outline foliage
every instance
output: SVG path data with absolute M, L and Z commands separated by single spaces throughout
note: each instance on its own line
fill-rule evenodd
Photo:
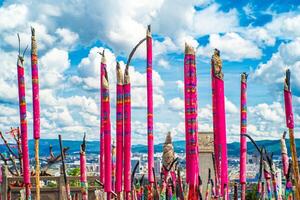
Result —
M 68 173 L 67 171 L 68 176 L 80 176 L 80 168 L 74 168 L 69 170 L 68 169 Z M 78 186 L 76 187 L 80 186 L 80 181 L 78 180 L 71 180 L 70 182 L 70 186 Z
M 257 198 L 256 194 L 257 196 L 257 185 L 253 185 L 251 189 L 246 191 L 246 199 L 249 200 L 256 200 Z

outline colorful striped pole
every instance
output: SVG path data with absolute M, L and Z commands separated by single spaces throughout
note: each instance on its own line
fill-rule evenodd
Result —
M 35 141 L 35 151 L 36 171 L 36 200 L 40 200 L 40 170 L 39 153 L 39 149 L 40 129 L 40 113 L 39 92 L 39 85 L 38 66 L 38 62 L 37 45 L 35 35 L 35 29 L 31 28 L 32 35 L 31 40 L 31 61 L 32 81 L 32 93 L 33 113 L 33 133 Z
M 218 151 L 222 154 L 215 158 L 221 159 L 219 163 L 222 166 L 219 166 L 220 171 L 217 171 L 221 181 L 221 196 L 223 196 L 224 188 L 225 185 L 228 186 L 228 167 L 227 150 L 226 127 L 225 105 L 224 84 L 222 68 L 222 61 L 220 57 L 220 51 L 215 48 L 214 54 L 211 61 L 212 64 L 214 80 L 213 87 L 214 92 L 213 97 L 216 100 L 213 100 L 213 106 L 217 106 L 215 108 L 216 113 L 213 114 L 217 115 L 214 118 L 214 123 L 216 127 L 214 128 L 216 132 L 215 145 L 220 145 L 223 151 Z M 228 191 L 225 192 L 228 194 Z
M 104 160 L 105 168 L 104 166 L 105 174 L 104 189 L 107 194 L 107 199 L 111 199 L 112 189 L 112 158 L 111 149 L 112 151 L 111 144 L 111 133 L 110 112 L 110 105 L 109 88 L 109 84 L 107 71 L 105 66 L 104 71 L 104 73 L 102 78 L 103 88 L 100 89 L 102 89 L 103 99 L 102 106 L 103 104 L 103 123 L 104 143 Z
M 240 116 L 240 124 L 241 122 L 240 129 L 241 134 L 240 139 L 240 175 L 241 193 L 241 200 L 245 200 L 246 198 L 246 184 L 247 156 L 247 143 L 246 139 L 247 138 L 242 135 L 247 133 L 247 74 L 242 72 L 241 77 L 241 103 L 240 107 L 241 111 Z
M 184 79 L 185 85 L 184 89 L 185 99 L 185 109 L 186 145 L 186 172 L 187 182 L 189 185 L 189 199 L 198 199 L 198 190 L 199 182 L 198 178 L 199 174 L 198 149 L 198 131 L 197 110 L 198 106 L 197 105 L 197 82 L 196 69 L 195 52 L 194 48 L 191 47 L 186 44 L 185 47 L 184 70 Z
M 131 90 L 129 71 L 128 67 L 126 67 L 124 74 L 124 83 L 123 87 L 124 93 L 124 184 L 125 200 L 130 200 L 131 184 L 131 93 L 130 88 Z
M 100 171 L 100 181 L 103 185 L 104 183 L 104 132 L 103 123 L 104 119 L 103 112 L 103 92 L 102 87 L 103 89 L 103 83 L 104 69 L 106 66 L 106 62 L 104 49 L 103 52 L 100 54 L 102 58 L 101 57 L 100 72 L 100 155 L 99 159 Z
M 88 200 L 88 184 L 87 179 L 86 162 L 86 139 L 85 141 L 86 136 L 84 133 L 83 143 L 81 144 L 80 157 L 80 176 L 82 200 Z
M 153 125 L 153 93 L 152 72 L 152 42 L 151 29 L 150 24 L 147 29 L 146 37 L 147 55 L 147 123 L 148 146 L 148 181 L 152 184 L 154 183 L 154 179 L 152 171 L 152 168 L 154 168 L 154 146 Z
M 123 85 L 123 74 L 120 67 L 119 63 L 117 61 L 117 68 L 116 66 L 117 76 L 117 82 L 116 89 L 117 93 L 116 110 L 116 150 L 116 183 L 115 190 L 118 196 L 118 199 L 121 199 L 122 186 L 123 186 L 122 181 L 123 183 L 123 150 L 124 152 L 123 145 L 123 102 L 124 98 Z
M 292 158 L 293 170 L 295 179 L 296 191 L 295 193 L 296 199 L 300 199 L 300 181 L 298 161 L 298 160 L 295 141 L 294 134 L 294 120 L 292 104 L 292 98 L 290 80 L 290 71 L 289 68 L 286 72 L 286 76 L 284 84 L 284 99 L 285 103 L 286 123 L 288 130 L 289 128 L 290 145 Z
M 23 161 L 23 178 L 25 186 L 26 192 L 26 200 L 30 200 L 31 198 L 30 183 L 31 185 L 30 179 L 30 175 L 29 156 L 28 143 L 27 126 L 26 111 L 25 86 L 24 65 L 24 55 L 26 51 L 27 47 L 21 56 L 20 51 L 20 40 L 19 35 L 18 33 L 19 47 L 19 53 L 17 63 L 18 84 L 19 101 L 19 105 L 21 130 L 21 141 L 22 145 Z

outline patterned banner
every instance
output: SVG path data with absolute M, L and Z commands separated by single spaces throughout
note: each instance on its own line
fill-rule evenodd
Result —
M 102 89 L 103 99 L 102 106 L 103 104 L 103 123 L 104 143 L 104 160 L 105 168 L 104 166 L 105 173 L 104 190 L 109 193 L 112 192 L 112 168 L 111 139 L 111 132 L 110 111 L 110 107 L 109 86 L 108 77 L 107 73 L 106 68 L 104 68 L 103 83 L 103 88 L 100 89 Z
M 198 108 L 197 101 L 197 81 L 196 70 L 195 53 L 194 49 L 186 44 L 185 48 L 184 69 L 184 79 L 185 109 L 185 125 L 186 131 L 185 129 L 186 139 L 186 173 L 187 181 L 190 185 L 190 187 L 194 187 L 198 185 L 199 166 L 198 159 L 198 132 L 197 109 Z M 190 191 L 195 192 L 193 188 L 190 188 Z M 195 196 L 195 194 L 191 196 Z
M 152 72 L 152 38 L 151 33 L 150 26 L 148 26 L 146 39 L 147 45 L 147 120 L 148 146 L 148 180 L 150 183 L 154 183 L 154 179 L 152 170 L 154 167 L 154 149 L 153 122 L 153 93 Z
M 115 188 L 116 192 L 120 192 L 122 191 L 123 171 L 123 95 L 124 97 L 123 88 L 123 76 L 119 63 L 117 63 L 117 82 L 116 89 L 117 93 L 116 112 L 116 152 L 117 150 L 116 157 L 116 183 Z
M 124 78 L 124 88 L 123 86 L 124 92 L 124 188 L 125 192 L 129 193 L 131 190 L 131 90 L 130 92 L 131 87 L 130 82 L 129 73 L 128 69 L 125 69 Z
M 214 116 L 214 131 L 216 131 L 215 146 L 218 146 L 222 148 L 222 151 L 218 151 L 222 155 L 217 155 L 219 153 L 216 153 L 216 157 L 216 162 L 222 166 L 216 166 L 221 170 L 217 170 L 217 174 L 221 181 L 221 196 L 223 196 L 224 188 L 225 185 L 228 185 L 228 167 L 227 150 L 226 127 L 225 103 L 225 102 L 223 73 L 222 70 L 222 61 L 220 57 L 220 53 L 219 50 L 215 49 L 214 54 L 211 61 L 213 70 L 213 93 L 214 91 L 213 98 L 214 98 L 213 103 L 214 108 L 213 111 L 215 111 Z

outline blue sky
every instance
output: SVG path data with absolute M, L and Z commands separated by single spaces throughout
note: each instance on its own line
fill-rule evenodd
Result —
M 155 143 L 163 142 L 167 131 L 171 131 L 176 140 L 184 139 L 183 90 L 183 51 L 185 42 L 195 47 L 197 54 L 197 62 L 199 117 L 199 131 L 212 131 L 210 68 L 210 58 L 214 48 L 220 48 L 225 78 L 226 111 L 228 142 L 239 141 L 239 117 L 240 73 L 245 72 L 249 73 L 248 88 L 248 133 L 257 139 L 278 139 L 285 129 L 285 121 L 282 91 L 284 72 L 287 67 L 292 70 L 292 83 L 296 128 L 296 137 L 300 137 L 299 133 L 300 113 L 300 69 L 300 1 L 225 1 L 202 0 L 198 1 L 164 0 L 145 1 L 121 0 L 111 1 L 107 0 L 75 1 L 15 1 L 0 1 L 0 130 L 4 132 L 12 126 L 18 126 L 19 119 L 18 114 L 17 83 L 16 78 L 17 40 L 16 33 L 20 33 L 22 48 L 30 44 L 30 26 L 35 27 L 38 41 L 41 91 L 41 134 L 43 138 L 55 138 L 61 133 L 65 139 L 80 139 L 85 131 L 89 140 L 99 140 L 99 74 L 100 56 L 96 53 L 106 48 L 111 95 L 112 116 L 111 114 L 113 135 L 115 135 L 115 62 L 120 60 L 123 68 L 129 53 L 135 44 L 145 36 L 147 24 L 151 24 L 153 33 L 154 73 L 154 102 L 155 106 L 154 125 Z M 146 143 L 146 79 L 145 46 L 142 46 L 135 56 L 130 69 L 132 84 L 132 135 L 134 143 Z M 29 52 L 25 59 L 27 91 L 29 133 L 32 137 L 32 119 L 30 65 Z

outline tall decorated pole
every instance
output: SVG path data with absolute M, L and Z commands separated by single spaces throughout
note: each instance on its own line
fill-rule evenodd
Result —
M 286 180 L 285 195 L 286 199 L 292 198 L 292 184 L 290 174 L 290 169 L 289 160 L 288 153 L 286 145 L 285 136 L 286 138 L 286 132 L 284 132 L 282 137 L 280 141 L 281 145 L 282 164 L 283 168 L 283 174 Z
M 216 100 L 217 100 L 216 96 L 215 83 L 214 67 L 211 67 L 211 78 L 212 96 L 212 105 L 213 123 L 214 141 L 214 157 L 215 175 L 215 196 L 218 197 L 220 192 L 220 173 L 221 173 L 219 169 L 220 169 L 220 159 L 219 161 L 220 156 L 219 155 L 220 151 L 219 146 L 220 148 L 220 143 L 218 131 L 217 126 L 217 105 Z
M 215 135 L 217 136 L 217 141 L 215 141 L 215 145 L 219 145 L 219 148 L 221 148 L 220 154 L 215 158 L 220 160 L 215 160 L 222 166 L 216 166 L 221 170 L 217 170 L 218 176 L 220 176 L 221 184 L 221 196 L 223 196 L 224 190 L 224 186 L 228 186 L 228 171 L 227 148 L 226 129 L 225 106 L 224 83 L 224 75 L 222 71 L 222 61 L 220 57 L 220 51 L 215 48 L 212 58 L 211 62 L 213 70 L 213 79 L 214 81 L 213 86 L 214 91 L 213 98 L 215 98 L 214 103 L 216 114 L 215 112 L 214 122 L 215 126 L 214 131 L 216 131 Z M 228 187 L 225 189 L 228 190 Z M 228 194 L 228 191 L 225 192 Z
M 123 81 L 123 74 L 121 69 L 119 63 L 117 63 L 116 72 L 117 70 L 117 82 L 116 89 L 117 93 L 116 110 L 116 179 L 115 190 L 117 194 L 119 199 L 121 199 L 120 194 L 122 192 L 123 180 L 123 150 L 124 152 L 123 145 L 123 104 L 124 100 Z
M 300 199 L 300 187 L 298 159 L 297 154 L 295 141 L 294 134 L 294 120 L 292 104 L 291 84 L 290 83 L 290 71 L 289 68 L 286 72 L 286 76 L 284 84 L 284 99 L 285 103 L 286 123 L 287 127 L 289 130 L 290 144 L 292 159 L 293 169 L 296 186 L 296 191 L 295 193 L 296 199 Z
M 130 196 L 132 189 L 131 170 L 131 88 L 129 70 L 129 66 L 132 58 L 135 52 L 140 45 L 145 41 L 146 41 L 146 38 L 143 38 L 142 40 L 137 43 L 130 53 L 127 61 L 124 73 L 123 94 L 123 108 L 124 132 L 124 183 L 125 200 L 130 200 L 134 196 Z M 135 171 L 134 169 L 133 172 Z
M 185 102 L 185 123 L 186 145 L 186 172 L 187 182 L 189 185 L 189 191 L 188 198 L 192 200 L 193 199 L 198 199 L 198 186 L 199 182 L 198 177 L 199 173 L 198 152 L 198 131 L 197 110 L 198 106 L 197 105 L 197 84 L 196 69 L 195 50 L 191 46 L 185 45 L 184 70 L 184 82 L 185 82 L 184 86 Z
M 240 174 L 241 194 L 241 200 L 245 200 L 246 198 L 246 174 L 247 166 L 246 168 L 247 160 L 247 143 L 246 139 L 247 138 L 242 135 L 247 133 L 247 74 L 242 72 L 241 77 L 241 99 L 240 110 L 241 108 L 240 115 L 240 131 L 241 135 L 240 140 Z
M 153 125 L 153 93 L 152 72 L 152 42 L 151 29 L 150 25 L 148 25 L 146 37 L 147 55 L 147 73 L 146 71 L 147 77 L 147 124 L 148 144 L 148 181 L 152 184 L 154 183 L 154 179 L 153 175 L 152 170 L 154 167 L 154 146 Z
M 82 200 L 88 200 L 88 184 L 87 179 L 86 162 L 86 136 L 84 133 L 83 143 L 81 144 L 80 155 L 80 182 L 81 188 Z
M 100 172 L 100 182 L 104 184 L 104 140 L 103 123 L 103 92 L 102 87 L 103 89 L 103 83 L 104 69 L 106 66 L 106 62 L 104 49 L 102 53 L 100 53 L 101 57 L 100 72 L 100 154 L 99 158 Z
M 40 200 L 40 170 L 39 153 L 39 149 L 40 129 L 40 113 L 39 92 L 39 86 L 38 65 L 38 59 L 37 48 L 37 44 L 35 36 L 35 29 L 31 28 L 32 35 L 31 38 L 31 63 L 32 83 L 32 93 L 33 113 L 33 134 L 35 142 L 35 152 L 36 172 L 36 200 Z
M 23 156 L 23 179 L 26 191 L 26 200 L 32 199 L 31 198 L 30 183 L 30 172 L 29 159 L 28 138 L 27 127 L 26 110 L 25 87 L 24 56 L 25 53 L 27 48 L 25 50 L 23 54 L 24 55 L 21 55 L 20 50 L 20 39 L 18 34 L 19 46 L 19 53 L 17 63 L 18 88 L 19 100 L 20 123 L 21 133 L 21 140 Z
M 124 87 L 123 85 L 124 93 L 124 184 L 125 200 L 130 200 L 131 184 L 131 89 L 129 72 L 129 68 L 127 66 L 124 73 Z
M 105 66 L 104 71 L 104 73 L 102 79 L 103 88 L 101 88 L 103 96 L 102 108 L 103 110 L 103 123 L 104 143 L 104 162 L 105 168 L 104 166 L 105 173 L 104 190 L 107 194 L 107 199 L 111 199 L 112 189 L 112 158 L 111 149 L 112 151 L 111 144 L 111 132 L 110 111 L 110 105 L 109 88 L 109 84 L 107 71 Z

